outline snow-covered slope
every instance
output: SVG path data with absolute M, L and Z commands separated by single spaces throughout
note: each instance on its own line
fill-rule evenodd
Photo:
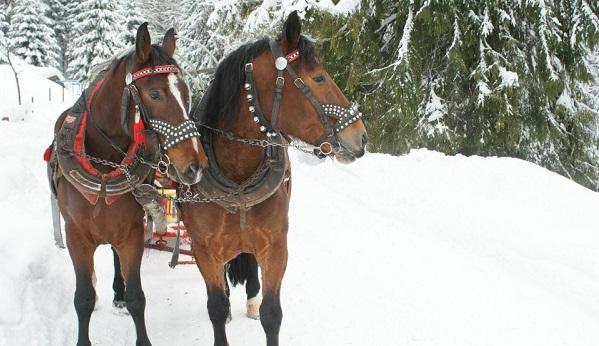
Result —
M 350 166 L 329 161 L 319 161 L 293 152 L 293 198 L 290 216 L 289 263 L 282 291 L 284 315 L 281 337 L 282 345 L 578 345 L 599 346 L 599 195 L 533 164 L 510 158 L 450 157 L 418 149 L 403 157 L 369 154 Z M 41 155 L 51 136 L 52 120 L 60 110 L 54 110 L 52 115 L 15 123 L 0 122 L 0 214 L 2 222 L 0 249 L 0 345 L 73 345 L 76 337 L 76 317 L 72 303 L 74 276 L 67 252 L 53 248 L 45 171 Z M 206 345 L 212 343 L 212 329 L 207 315 L 204 285 L 196 266 L 167 267 L 169 254 L 148 251 L 143 262 L 142 278 L 148 303 L 146 313 L 150 337 L 155 345 Z M 109 247 L 101 247 L 96 256 L 99 300 L 91 322 L 91 339 L 96 345 L 133 345 L 136 339 L 131 318 L 116 315 L 111 306 L 112 263 Z M 264 336 L 259 322 L 244 318 L 244 289 L 236 288 L 232 298 L 233 321 L 227 326 L 231 345 L 264 345 Z

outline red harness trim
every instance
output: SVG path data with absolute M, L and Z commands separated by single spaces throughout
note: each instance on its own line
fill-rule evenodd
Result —
M 284 57 L 287 59 L 288 63 L 291 63 L 299 59 L 300 55 L 299 48 L 292 51 Z
M 85 137 L 87 126 L 87 118 L 88 114 L 86 109 L 82 115 L 82 117 L 79 128 L 75 137 L 73 147 L 73 151 L 77 154 L 81 154 L 85 152 L 84 147 Z M 86 172 L 97 177 L 101 178 L 103 174 L 94 167 L 91 164 L 85 156 L 77 156 L 76 158 L 79 163 Z M 134 162 L 135 156 L 140 146 L 139 144 L 132 142 L 129 146 L 126 156 L 120 164 L 128 165 Z M 101 79 L 94 87 L 87 104 L 87 109 L 90 109 L 94 98 L 100 87 L 103 85 L 104 79 Z M 108 178 L 115 178 L 123 175 L 123 171 L 119 169 L 115 169 L 108 173 Z
M 91 105 L 95 96 L 105 80 L 101 79 L 94 87 L 88 100 L 86 110 L 82 113 L 82 118 L 73 143 L 73 151 L 77 154 L 85 153 L 84 145 L 87 126 L 87 109 L 91 109 Z M 130 144 L 126 155 L 120 164 L 129 165 L 134 162 L 137 152 L 145 140 L 143 133 L 145 127 L 141 118 L 136 114 L 134 129 L 134 139 Z M 159 66 L 144 68 L 132 74 L 133 81 L 157 74 L 162 74 L 179 73 L 179 69 L 174 65 L 159 65 Z M 77 155 L 76 159 L 86 172 L 96 177 L 100 178 L 104 175 L 92 165 L 86 157 Z M 107 174 L 109 179 L 115 178 L 123 175 L 122 169 L 115 169 Z M 51 148 L 49 154 L 47 150 L 44 154 L 44 158 L 47 162 L 51 153 Z M 68 115 L 64 120 L 68 122 L 73 117 Z
M 153 75 L 158 74 L 162 74 L 179 73 L 179 69 L 174 65 L 161 65 L 157 66 L 144 68 L 132 74 L 132 82 L 142 78 Z

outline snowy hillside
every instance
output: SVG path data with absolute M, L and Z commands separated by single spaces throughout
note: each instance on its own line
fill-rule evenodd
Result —
M 289 236 L 290 258 L 282 293 L 284 316 L 281 337 L 282 345 L 562 345 L 591 346 L 599 343 L 599 195 L 544 169 L 517 159 L 450 157 L 434 152 L 419 149 L 403 157 L 369 154 L 351 166 L 316 160 L 293 152 L 294 180 Z M 76 338 L 76 317 L 72 302 L 74 275 L 67 252 L 56 249 L 53 245 L 45 170 L 41 155 L 51 138 L 51 128 L 58 109 L 47 116 L 37 116 L 27 122 L 0 122 L 0 162 L 0 215 L 3 220 L 0 265 L 0 307 L 0 345 L 72 345 Z M 212 343 L 212 329 L 207 315 L 204 285 L 196 266 L 167 267 L 169 254 L 147 251 L 141 270 L 147 300 L 147 324 L 153 345 L 207 345 Z M 96 256 L 99 300 L 91 322 L 91 338 L 95 345 L 133 345 L 136 339 L 131 318 L 116 315 L 111 306 L 112 259 L 109 247 L 101 247 Z M 233 320 L 228 326 L 231 345 L 264 345 L 264 336 L 259 322 L 244 318 L 244 289 L 234 289 L 232 298 Z

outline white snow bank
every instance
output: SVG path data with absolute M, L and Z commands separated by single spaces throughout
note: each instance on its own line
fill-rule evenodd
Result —
M 79 95 L 74 93 L 70 88 L 66 88 L 46 78 L 52 76 L 63 77 L 56 69 L 43 67 L 37 67 L 27 64 L 23 60 L 13 57 L 15 68 L 18 74 L 19 83 L 21 95 L 21 105 L 18 104 L 17 87 L 13 71 L 9 64 L 0 64 L 0 79 L 2 82 L 0 92 L 0 119 L 5 118 L 12 120 L 24 120 L 37 113 L 46 115 L 50 114 L 48 107 L 54 108 L 60 107 L 64 104 L 72 104 Z M 77 94 L 81 91 L 77 89 Z
M 599 195 L 533 164 L 516 159 L 449 156 L 417 149 L 402 158 L 370 153 L 352 165 L 316 160 L 293 151 L 293 196 L 290 215 L 289 263 L 282 290 L 284 317 L 280 340 L 285 345 L 570 345 L 599 345 Z M 67 252 L 55 249 L 53 244 L 44 164 L 40 156 L 51 137 L 54 114 L 19 123 L 0 122 L 0 163 L 0 215 L 3 221 L 0 264 L 0 307 L 0 345 L 73 345 L 76 337 L 76 317 L 72 303 L 74 276 Z M 170 254 L 149 251 L 143 260 L 142 277 L 147 299 L 147 326 L 154 345 L 195 345 L 212 343 L 212 331 L 206 308 L 205 287 L 196 266 L 166 267 Z M 91 338 L 95 345 L 133 345 L 136 336 L 131 318 L 115 315 L 111 307 L 112 259 L 109 247 L 101 247 L 96 255 L 99 301 L 91 322 Z M 244 318 L 244 289 L 236 288 L 232 297 L 233 321 L 227 326 L 231 345 L 263 345 L 265 339 L 259 322 Z

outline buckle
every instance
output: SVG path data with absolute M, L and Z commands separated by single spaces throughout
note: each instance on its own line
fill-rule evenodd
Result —
M 248 72 L 252 72 L 253 70 L 253 63 L 247 63 L 245 66 L 245 71 Z
M 276 86 L 279 88 L 283 88 L 284 86 L 284 77 L 279 77 L 281 76 L 277 77 L 276 82 Z
M 305 87 L 305 85 L 303 81 L 300 77 L 299 77 L 294 80 L 294 82 L 295 86 L 300 89 L 304 87 Z

